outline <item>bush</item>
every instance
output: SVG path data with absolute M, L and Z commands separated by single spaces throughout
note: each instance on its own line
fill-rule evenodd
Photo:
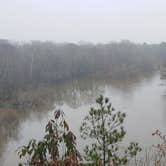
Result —
M 124 165 L 133 157 L 137 155 L 137 153 L 141 151 L 141 149 L 138 145 L 138 143 L 131 142 L 128 148 L 123 151 L 120 147 L 119 143 L 122 141 L 125 136 L 126 133 L 123 127 L 123 123 L 126 116 L 126 113 L 116 112 L 111 103 L 110 103 L 108 98 L 105 98 L 101 95 L 96 101 L 96 103 L 100 106 L 97 108 L 91 108 L 88 115 L 85 118 L 80 129 L 82 138 L 86 139 L 87 138 L 91 138 L 93 142 L 91 146 L 87 146 L 85 149 L 85 154 L 86 154 L 85 158 L 87 161 L 91 161 L 95 165 L 101 165 L 105 166 L 106 165 L 117 166 Z
M 20 166 L 26 165 L 33 166 L 60 166 L 58 165 L 64 166 L 71 165 L 75 166 L 78 165 L 78 160 L 81 160 L 80 154 L 77 150 L 76 145 L 76 137 L 71 130 L 70 130 L 68 125 L 64 118 L 64 114 L 62 111 L 58 110 L 54 113 L 54 119 L 50 120 L 46 126 L 45 131 L 46 133 L 42 141 L 31 140 L 28 144 L 27 146 L 24 146 L 19 149 L 18 152 L 19 157 L 22 158 L 26 159 L 26 163 L 20 163 Z
M 131 142 L 127 149 L 121 149 L 120 144 L 125 136 L 126 133 L 123 127 L 123 123 L 126 116 L 126 113 L 116 112 L 112 105 L 109 101 L 109 99 L 102 96 L 100 96 L 96 101 L 100 108 L 92 108 L 89 112 L 88 116 L 86 116 L 82 124 L 80 129 L 81 135 L 84 139 L 88 138 L 92 139 L 92 145 L 85 148 L 85 158 L 88 163 L 80 162 L 82 160 L 81 156 L 76 147 L 76 137 L 70 129 L 64 117 L 63 111 L 59 110 L 55 111 L 54 115 L 54 119 L 50 120 L 46 126 L 45 131 L 45 135 L 42 141 L 31 140 L 26 147 L 25 145 L 19 149 L 18 152 L 19 157 L 25 159 L 25 163 L 20 163 L 19 166 L 27 165 L 32 166 L 76 166 L 80 165 L 85 166 L 103 166 L 107 165 L 112 166 L 117 166 L 124 165 L 141 150 L 137 143 Z

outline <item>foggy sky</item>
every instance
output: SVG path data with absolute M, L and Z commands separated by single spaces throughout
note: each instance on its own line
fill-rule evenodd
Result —
M 39 40 L 46 41 L 44 40 L 49 40 L 57 42 L 76 42 L 80 41 L 99 42 L 118 41 L 126 39 L 136 42 L 142 42 L 157 43 L 162 41 L 166 41 L 166 0 L 0 0 L 0 38 L 20 41 Z

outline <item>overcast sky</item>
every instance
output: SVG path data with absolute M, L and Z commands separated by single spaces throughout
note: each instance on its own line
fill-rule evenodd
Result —
M 144 42 L 157 43 L 162 41 L 166 41 L 166 0 L 0 0 L 0 38 L 20 41 L 39 40 L 49 40 L 57 42 L 76 42 L 81 41 L 98 42 L 119 41 L 124 39 L 128 39 L 135 42 Z

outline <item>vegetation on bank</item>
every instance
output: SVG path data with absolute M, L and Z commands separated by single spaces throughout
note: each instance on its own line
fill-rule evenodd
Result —
M 77 145 L 77 138 L 71 130 L 68 124 L 65 119 L 65 116 L 62 110 L 56 110 L 54 113 L 54 118 L 50 120 L 46 126 L 45 130 L 45 134 L 42 140 L 38 141 L 34 139 L 30 140 L 28 144 L 23 146 L 18 149 L 18 154 L 21 159 L 21 163 L 19 163 L 19 166 L 84 166 L 151 166 L 165 166 L 166 160 L 166 135 L 157 130 L 152 133 L 152 136 L 157 136 L 160 141 L 157 145 L 153 145 L 150 149 L 146 150 L 142 150 L 138 144 L 139 143 L 131 142 L 128 147 L 124 148 L 123 143 L 123 139 L 125 136 L 126 132 L 123 127 L 123 123 L 127 114 L 121 112 L 117 112 L 112 105 L 108 98 L 103 98 L 105 97 L 101 96 L 96 100 L 98 107 L 94 108 L 91 108 L 88 114 L 84 119 L 80 128 L 80 133 L 82 138 L 87 140 L 88 144 L 84 147 L 84 153 L 80 153 L 78 149 L 79 145 Z
M 123 41 L 119 43 L 97 44 L 96 45 L 88 43 L 80 44 L 64 43 L 66 44 L 57 44 L 49 42 L 44 42 L 34 41 L 36 42 L 18 44 L 16 43 L 10 43 L 10 41 L 0 40 L 0 93 L 1 123 L 0 130 L 3 135 L 7 135 L 6 133 L 12 134 L 11 130 L 13 125 L 17 126 L 19 124 L 18 117 L 24 116 L 25 110 L 39 109 L 39 110 L 43 109 L 43 106 L 49 105 L 50 106 L 53 101 L 61 102 L 68 97 L 67 101 L 77 109 L 78 104 L 77 97 L 80 97 L 77 92 L 87 86 L 84 91 L 84 96 L 86 96 L 86 100 L 89 100 L 89 89 L 95 89 L 96 93 L 92 95 L 97 97 L 99 90 L 98 86 L 93 87 L 93 85 L 91 84 L 78 85 L 77 81 L 86 78 L 106 80 L 105 78 L 111 79 L 111 81 L 117 81 L 115 84 L 121 79 L 126 81 L 132 78 L 138 78 L 147 74 L 152 73 L 158 68 L 166 62 L 166 43 L 156 44 L 137 44 L 127 41 Z M 71 87 L 64 89 L 62 93 L 58 91 L 59 87 L 53 90 L 55 86 L 60 85 L 67 82 L 72 82 Z M 159 163 L 164 160 L 163 153 L 157 153 L 153 163 Z M 90 147 L 86 148 L 85 154 L 89 154 L 94 148 L 101 149 L 100 141 L 90 149 Z M 106 151 L 104 157 L 92 162 L 98 162 L 102 163 L 106 157 Z M 89 134 L 87 135 L 88 139 L 92 137 L 91 139 L 98 138 Z M 165 80 L 165 72 L 160 74 Z M 17 110 L 24 110 L 21 114 L 15 111 Z M 91 160 L 89 155 L 87 155 L 86 160 Z M 7 122 L 8 130 L 4 127 Z M 53 92 L 56 91 L 57 99 Z M 8 123 L 11 119 L 13 123 Z M 36 147 L 38 146 L 38 142 L 36 142 Z M 8 117 L 9 113 L 12 118 Z M 107 145 L 109 140 L 103 142 L 106 142 Z M 95 110 L 91 110 L 91 114 Z M 108 153 L 109 149 L 105 149 Z M 124 134 L 119 127 L 120 131 Z
M 91 145 L 85 146 L 85 154 L 80 154 L 77 148 L 76 137 L 69 127 L 64 117 L 63 111 L 57 110 L 54 114 L 54 118 L 50 120 L 46 126 L 45 135 L 41 141 L 32 140 L 25 146 L 21 147 L 18 151 L 19 157 L 25 159 L 18 165 L 41 166 L 76 166 L 80 165 L 103 166 L 109 165 L 114 166 L 126 165 L 141 149 L 138 144 L 133 142 L 125 149 L 120 146 L 126 133 L 123 127 L 123 123 L 125 118 L 125 113 L 117 112 L 113 107 L 108 98 L 105 98 L 101 95 L 96 101 L 99 107 L 95 108 L 91 108 L 88 115 L 85 118 L 81 126 L 80 130 L 81 136 L 85 139 L 91 139 Z
M 141 75 L 147 72 L 151 72 L 157 68 L 161 65 L 166 61 L 165 53 L 166 53 L 166 43 L 156 44 L 137 44 L 127 41 L 123 41 L 119 43 L 96 44 L 96 45 L 88 43 L 80 44 L 65 43 L 58 44 L 50 42 L 46 42 L 34 41 L 30 43 L 21 43 L 23 44 L 11 43 L 10 41 L 0 40 L 0 102 L 8 101 L 12 99 L 17 97 L 18 91 L 23 90 L 23 91 L 28 90 L 34 89 L 38 87 L 44 86 L 48 86 L 62 83 L 70 80 L 91 77 L 100 77 L 104 78 L 109 77 L 119 79 L 129 78 L 137 75 Z

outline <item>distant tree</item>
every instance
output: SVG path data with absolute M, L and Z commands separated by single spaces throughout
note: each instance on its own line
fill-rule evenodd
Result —
M 13 102 L 11 103 L 18 106 L 17 97 L 18 91 L 32 88 L 33 89 L 37 87 L 55 85 L 64 82 L 87 77 L 90 78 L 104 78 L 118 79 L 135 78 L 142 75 L 153 73 L 158 67 L 166 64 L 166 43 L 156 44 L 137 44 L 127 41 L 123 41 L 118 43 L 96 44 L 85 43 L 83 44 L 61 43 L 57 44 L 50 42 L 46 42 L 34 41 L 30 43 L 25 43 L 19 44 L 4 40 L 0 40 L 0 105 L 5 107 L 6 102 Z
M 126 115 L 125 113 L 117 112 L 114 109 L 108 98 L 105 98 L 101 95 L 96 101 L 99 106 L 99 108 L 91 108 L 88 115 L 85 118 L 82 124 L 80 129 L 82 138 L 87 139 L 91 138 L 92 140 L 92 145 L 90 146 L 86 146 L 85 150 L 86 156 L 86 160 L 90 161 L 96 165 L 100 165 L 100 162 L 103 166 L 107 165 L 116 166 L 125 165 L 132 157 L 137 155 L 137 153 L 141 151 L 141 149 L 138 145 L 138 143 L 133 143 L 135 142 L 130 143 L 129 147 L 123 151 L 120 147 L 120 143 L 123 139 L 125 136 L 126 132 L 124 131 L 123 124 Z

